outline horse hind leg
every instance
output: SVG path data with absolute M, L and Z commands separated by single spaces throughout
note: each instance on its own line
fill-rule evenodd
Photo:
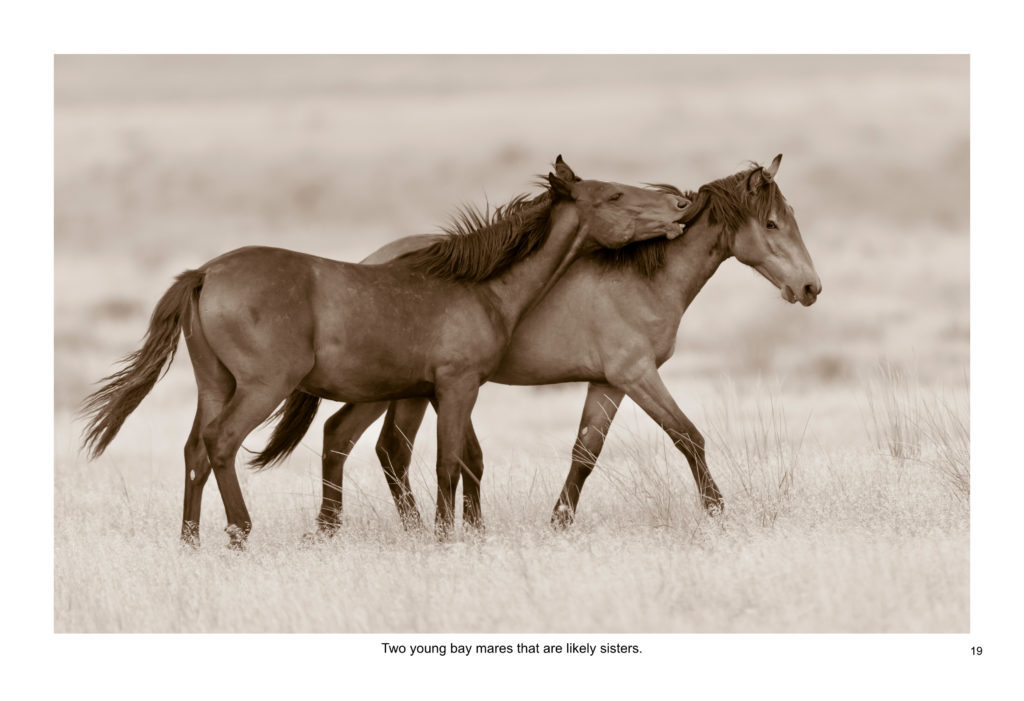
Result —
M 479 385 L 476 377 L 463 375 L 446 380 L 438 379 L 436 395 L 438 448 L 437 453 L 437 469 L 438 485 L 435 518 L 435 532 L 442 541 L 454 532 L 454 507 L 457 488 L 463 467 L 463 453 L 472 410 L 479 392 Z
M 228 524 L 225 530 L 230 538 L 230 548 L 243 549 L 252 527 L 252 523 L 241 492 L 235 468 L 235 457 L 245 437 L 263 422 L 297 385 L 297 382 L 270 386 L 257 384 L 239 385 L 231 398 L 217 417 L 202 430 L 202 437 L 226 512 Z
M 191 333 L 186 333 L 186 341 L 196 380 L 198 392 L 197 410 L 192 427 L 184 448 L 185 476 L 182 523 L 180 536 L 182 543 L 198 548 L 202 493 L 211 471 L 211 465 L 202 435 L 206 425 L 221 412 L 234 390 L 234 379 L 224 366 L 218 361 L 203 336 L 201 326 L 196 318 L 188 324 Z
M 429 400 L 414 398 L 395 401 L 389 407 L 376 447 L 376 452 L 404 528 L 415 529 L 422 526 L 422 521 L 412 493 L 409 478 L 409 470 L 412 458 L 413 445 L 424 416 Z
M 325 423 L 323 431 L 322 478 L 322 503 L 317 519 L 317 530 L 319 535 L 332 536 L 339 527 L 343 501 L 342 486 L 345 462 L 359 439 L 366 430 L 387 408 L 388 402 L 372 402 L 370 403 L 347 404 L 329 418 Z
M 211 464 L 201 432 L 211 416 L 215 416 L 221 411 L 226 399 L 205 397 L 200 399 L 193 425 L 184 448 L 185 468 L 185 479 L 183 513 L 181 532 L 181 543 L 197 548 L 200 542 L 199 533 L 202 493 L 211 471 Z
M 199 528 L 202 492 L 211 470 L 210 464 L 201 435 L 201 412 L 198 408 L 195 419 L 184 449 L 185 465 L 185 479 L 183 513 L 180 539 L 184 545 L 199 547 Z

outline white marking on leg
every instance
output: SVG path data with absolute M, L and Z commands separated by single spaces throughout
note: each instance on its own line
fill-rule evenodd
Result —
M 194 469 L 192 470 L 190 470 L 190 480 L 193 481 L 196 479 L 196 474 Z
M 586 437 L 589 431 L 589 427 L 583 427 L 580 433 L 581 438 L 582 437 Z

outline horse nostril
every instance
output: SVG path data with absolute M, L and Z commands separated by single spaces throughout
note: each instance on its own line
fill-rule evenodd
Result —
M 803 288 L 803 293 L 804 297 L 815 297 L 821 293 L 821 287 L 820 283 L 807 283 Z

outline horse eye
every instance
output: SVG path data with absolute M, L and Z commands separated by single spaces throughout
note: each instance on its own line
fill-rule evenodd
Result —
M 770 218 L 767 222 L 767 228 L 770 229 L 778 229 L 777 225 L 775 221 L 771 219 Z
M 623 193 L 619 192 L 611 196 L 608 201 L 616 201 L 620 199 L 622 197 Z

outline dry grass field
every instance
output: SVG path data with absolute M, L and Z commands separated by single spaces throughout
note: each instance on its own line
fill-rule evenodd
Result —
M 54 629 L 66 632 L 965 632 L 969 631 L 969 212 L 968 63 L 966 57 L 656 57 L 441 57 L 57 58 L 55 76 L 55 311 Z M 137 347 L 153 305 L 176 273 L 235 247 L 259 242 L 355 261 L 393 238 L 434 230 L 460 202 L 501 202 L 522 191 L 560 152 L 583 177 L 694 186 L 784 153 L 778 181 L 793 207 L 825 289 L 813 307 L 788 306 L 764 279 L 733 260 L 725 263 L 685 315 L 675 356 L 662 370 L 675 398 L 708 438 L 708 463 L 728 502 L 724 517 L 704 516 L 688 468 L 661 432 L 627 400 L 616 421 L 570 533 L 553 533 L 547 520 L 564 477 L 585 391 L 582 385 L 535 388 L 484 387 L 474 415 L 488 467 L 483 484 L 484 534 L 461 533 L 448 543 L 402 531 L 374 453 L 375 425 L 353 454 L 345 471 L 345 526 L 332 542 L 305 544 L 318 508 L 320 429 L 333 404 L 327 404 L 298 452 L 271 472 L 238 471 L 255 525 L 247 553 L 227 551 L 224 511 L 212 480 L 205 493 L 200 551 L 178 546 L 183 480 L 182 448 L 194 413 L 195 384 L 183 352 L 102 458 L 90 464 L 80 451 L 76 406 L 116 360 Z M 412 482 L 423 513 L 433 518 L 433 416 L 420 430 Z M 247 439 L 250 449 L 263 445 L 265 429 Z

